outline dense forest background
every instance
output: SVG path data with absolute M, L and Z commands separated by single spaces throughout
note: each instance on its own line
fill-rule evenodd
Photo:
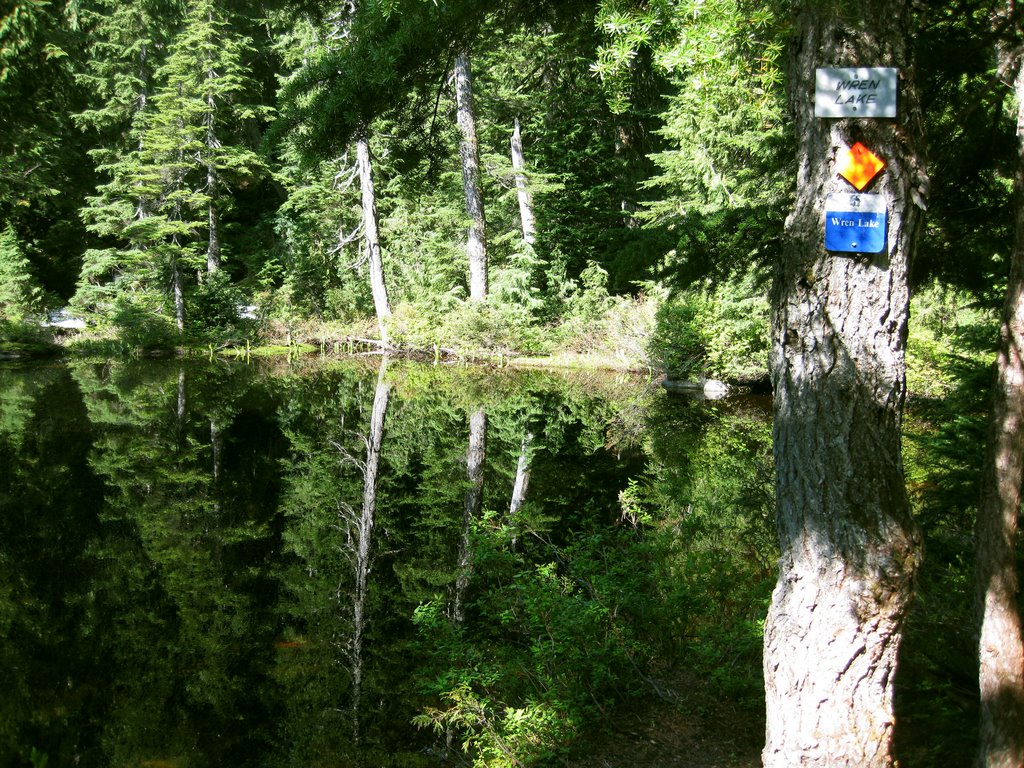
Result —
M 582 352 L 627 366 L 651 366 L 676 377 L 715 377 L 748 384 L 767 379 L 768 282 L 796 185 L 795 142 L 785 91 L 793 22 L 791 4 L 740 0 L 508 0 L 361 0 L 327 4 L 306 0 L 8 0 L 0 13 L 0 341 L 12 345 L 58 340 L 100 350 L 373 339 L 412 349 L 525 355 Z M 948 727 L 925 749 L 966 755 L 958 729 L 978 692 L 969 582 L 973 512 L 977 505 L 987 395 L 1013 238 L 1013 179 L 1017 163 L 1014 95 L 998 52 L 1019 42 L 1013 17 L 999 24 L 1001 6 L 981 0 L 918 3 L 913 44 L 930 167 L 926 227 L 913 264 L 906 432 L 908 489 L 929 546 L 908 631 L 898 706 Z M 66 334 L 44 324 L 64 307 L 87 323 L 84 333 Z
M 601 352 L 628 364 L 649 364 L 681 376 L 702 374 L 745 381 L 766 379 L 768 272 L 794 192 L 793 138 L 783 90 L 792 11 L 783 4 L 631 2 L 355 2 L 31 0 L 9 4 L 0 21 L 0 230 L 0 313 L 9 342 L 38 335 L 36 317 L 66 305 L 89 322 L 90 335 L 132 348 L 259 339 L 375 337 L 401 345 L 533 353 L 562 349 Z M 928 231 L 915 266 L 917 330 L 937 345 L 957 343 L 951 329 L 965 306 L 985 311 L 999 304 L 1009 245 L 1013 131 L 988 2 L 933 4 L 919 10 L 917 69 L 929 133 L 932 183 Z M 453 69 L 457 58 L 466 63 L 473 146 L 467 143 Z M 466 229 L 483 253 L 483 292 L 473 296 Z M 475 160 L 478 209 L 467 208 L 467 145 Z M 384 310 L 370 288 L 375 270 L 386 291 Z

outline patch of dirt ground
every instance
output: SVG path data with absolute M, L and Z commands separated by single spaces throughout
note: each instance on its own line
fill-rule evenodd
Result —
M 589 738 L 585 747 L 565 765 L 572 768 L 760 768 L 764 734 L 764 712 L 739 707 L 714 691 L 705 682 L 681 676 L 660 687 L 670 693 L 669 701 L 653 694 L 609 715 L 609 722 L 601 732 Z

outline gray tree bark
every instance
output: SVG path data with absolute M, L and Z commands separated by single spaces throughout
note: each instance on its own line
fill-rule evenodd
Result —
M 1017 607 L 1018 582 L 1015 550 L 1024 466 L 1024 276 L 1024 68 L 1019 51 L 1014 53 L 1011 66 L 1017 68 L 1013 86 L 1017 112 L 1018 164 L 1016 170 L 1015 240 L 1001 328 L 1001 335 L 982 484 L 982 495 L 975 531 L 976 558 L 975 575 L 975 595 L 980 625 L 979 646 L 980 725 L 977 764 L 979 768 L 1021 768 L 1024 764 L 1024 644 L 1020 614 Z
M 360 181 L 362 214 L 364 237 L 367 249 L 371 288 L 381 341 L 388 344 L 387 322 L 391 315 L 391 311 L 386 286 L 378 228 L 378 220 L 375 190 L 372 172 L 372 161 L 368 138 L 364 135 L 357 140 L 357 162 Z
M 479 156 L 473 100 L 472 80 L 469 57 L 464 53 L 456 57 L 454 74 L 457 109 L 457 122 L 461 137 L 460 150 L 466 211 L 470 221 L 467 237 L 467 253 L 469 265 L 470 301 L 485 301 L 488 289 L 488 272 L 484 209 L 479 168 Z
M 769 768 L 804 766 L 892 767 L 893 682 L 903 625 L 921 552 L 921 538 L 912 519 L 904 485 L 900 439 L 905 380 L 905 347 L 909 306 L 908 271 L 920 223 L 926 179 L 920 151 L 922 136 L 907 47 L 909 4 L 906 0 L 866 0 L 855 7 L 838 0 L 810 0 L 797 5 L 796 41 L 791 64 L 790 98 L 798 139 L 797 200 L 786 224 L 786 239 L 773 281 L 771 372 L 774 388 L 774 442 L 780 571 L 765 629 L 764 662 L 767 716 L 764 765 Z M 854 191 L 835 172 L 837 153 L 859 139 L 888 163 L 870 191 L 884 196 L 889 208 L 884 251 L 875 255 L 827 252 L 823 245 L 824 203 L 828 193 Z M 813 105 L 815 68 L 821 66 L 893 66 L 901 68 L 900 115 L 894 120 L 815 119 Z
M 172 268 L 172 288 L 175 311 L 175 317 L 176 327 L 179 334 L 183 334 L 185 327 L 185 311 L 184 288 L 183 278 L 177 257 L 174 257 Z
M 532 197 L 527 182 L 525 172 L 525 159 L 522 144 L 520 125 L 518 118 L 515 118 L 511 142 L 511 160 L 514 173 L 524 242 L 532 246 L 535 242 L 536 227 Z

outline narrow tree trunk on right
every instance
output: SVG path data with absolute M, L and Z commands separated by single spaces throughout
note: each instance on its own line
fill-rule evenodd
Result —
M 975 529 L 976 549 L 975 594 L 980 623 L 979 648 L 980 722 L 978 768 L 1021 768 L 1024 764 L 1024 641 L 1017 603 L 1016 541 L 1024 465 L 1024 285 L 1024 71 L 1018 51 L 1014 84 L 1017 114 L 1018 162 L 1016 172 L 1015 240 L 1004 310 L 982 485 L 982 497 Z
M 514 173 L 524 242 L 532 246 L 535 242 L 536 228 L 532 198 L 525 173 L 525 159 L 523 150 L 519 118 L 515 118 L 511 142 L 511 160 Z
M 479 167 L 479 154 L 473 100 L 472 81 L 469 57 L 464 53 L 456 57 L 454 74 L 457 109 L 457 121 L 461 137 L 460 150 L 466 211 L 470 221 L 467 237 L 467 253 L 469 264 L 470 301 L 485 301 L 488 289 L 488 274 L 484 208 Z

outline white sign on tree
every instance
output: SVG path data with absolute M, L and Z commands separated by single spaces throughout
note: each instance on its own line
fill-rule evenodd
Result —
M 815 116 L 827 118 L 857 117 L 864 118 L 891 118 L 896 117 L 898 73 L 897 68 L 881 67 L 862 67 L 858 68 L 817 68 L 816 73 L 815 104 Z

